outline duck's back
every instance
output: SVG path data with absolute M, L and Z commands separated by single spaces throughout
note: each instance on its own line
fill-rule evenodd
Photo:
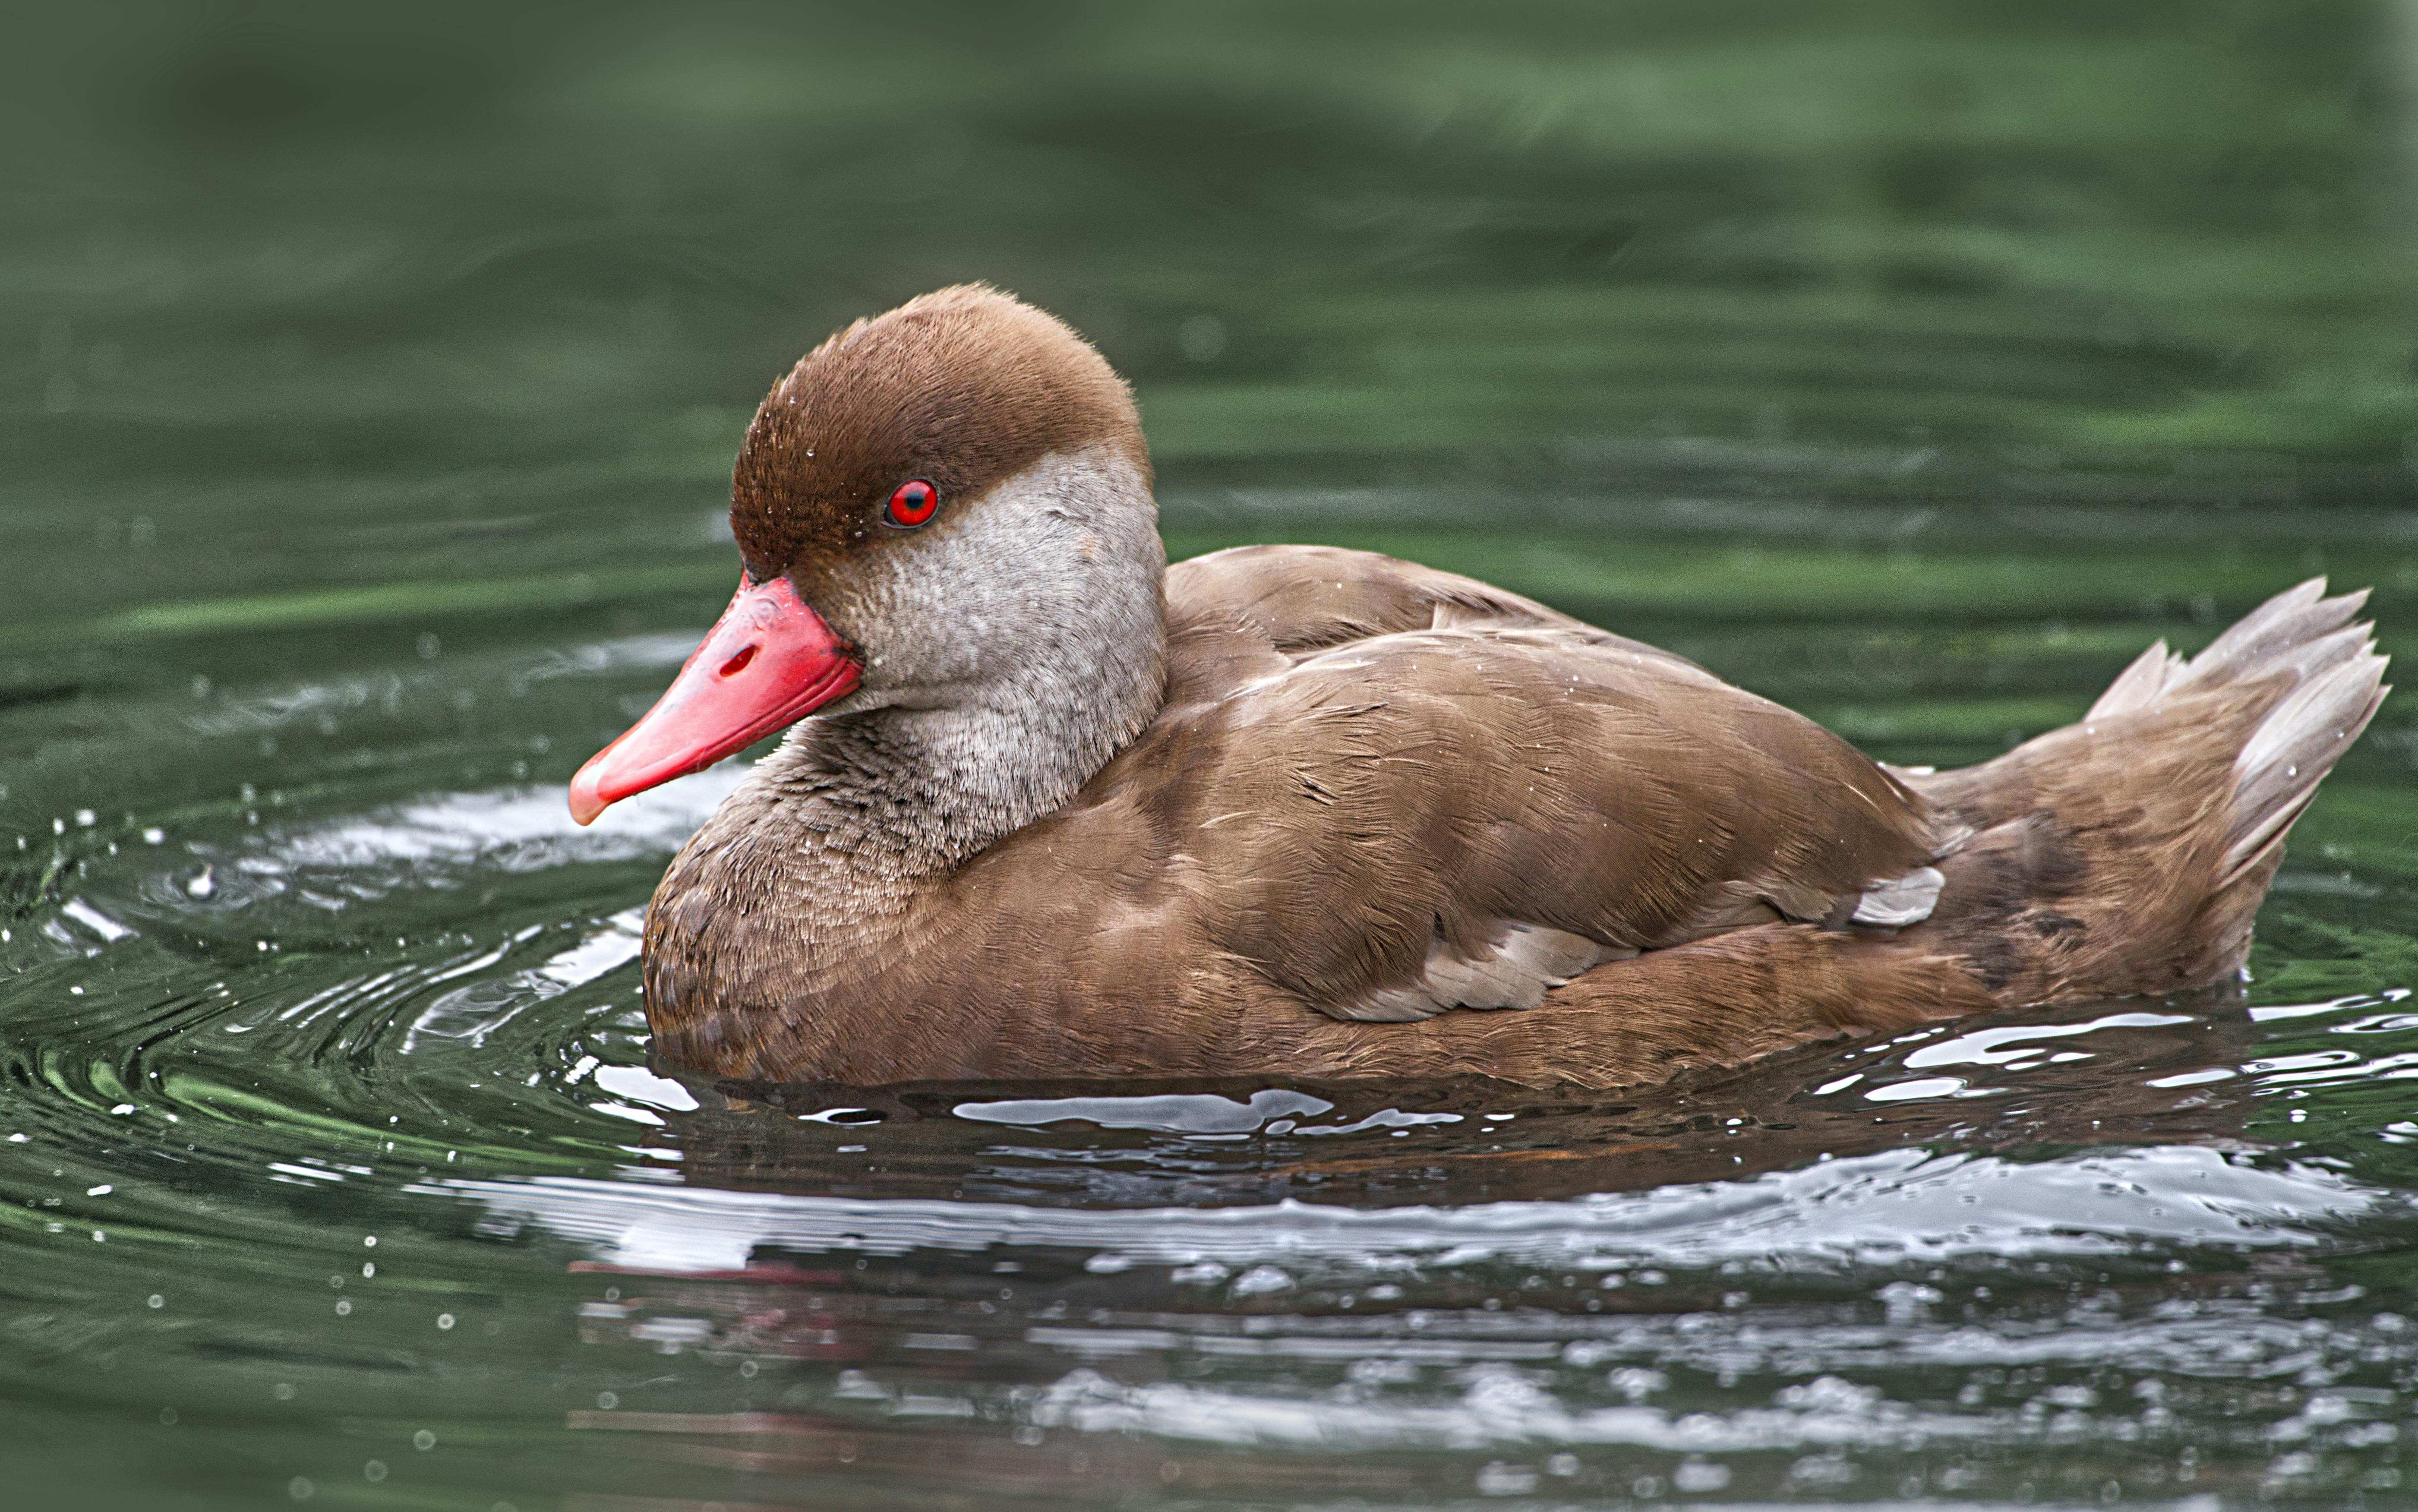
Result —
M 1263 546 L 1183 562 L 1169 573 L 1171 703 L 1155 727 L 1102 776 L 1107 784 L 1180 790 L 1195 829 L 1209 935 L 1318 1013 L 1349 1019 L 1420 1019 L 1449 1009 L 1533 1006 L 1545 989 L 1594 964 L 1776 920 L 1844 922 L 1871 889 L 1925 866 L 1938 846 L 1936 827 L 1920 798 L 1846 743 L 1791 711 L 1736 688 L 1679 657 L 1601 631 L 1476 581 L 1362 552 Z

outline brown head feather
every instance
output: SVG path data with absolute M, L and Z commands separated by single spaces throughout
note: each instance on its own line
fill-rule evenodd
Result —
M 898 484 L 918 477 L 935 483 L 950 513 L 1046 455 L 1103 444 L 1119 445 L 1148 479 L 1149 459 L 1129 389 L 1097 352 L 1060 320 L 984 284 L 945 288 L 840 330 L 808 354 L 765 398 L 749 427 L 733 476 L 731 527 L 750 579 L 760 582 L 803 564 L 813 568 L 880 542 L 880 511 Z

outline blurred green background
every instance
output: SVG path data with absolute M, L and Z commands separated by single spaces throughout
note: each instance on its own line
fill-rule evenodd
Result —
M 635 594 L 728 575 L 706 527 L 745 417 L 770 379 L 832 326 L 949 281 L 987 278 L 1064 314 L 1138 383 L 1180 548 L 1281 526 L 1415 517 L 1520 535 L 1552 519 L 1696 534 L 1937 535 L 1989 503 L 1988 533 L 2181 535 L 2279 511 L 2407 509 L 2418 391 L 2410 249 L 2418 216 L 2418 27 L 2408 6 L 2338 0 L 1543 2 L 1506 6 L 1356 3 L 586 7 L 115 6 L 14 15 L 0 63 L 0 513 L 12 560 L 0 627 L 21 648 L 36 624 L 176 629 Z M 1674 512 L 1675 498 L 1790 499 L 1824 520 Z M 2169 512 L 2094 528 L 2053 506 L 2141 506 Z M 2401 520 L 2293 531 L 2407 540 Z

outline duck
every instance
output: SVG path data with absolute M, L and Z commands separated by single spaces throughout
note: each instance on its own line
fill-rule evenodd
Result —
M 577 771 L 567 794 L 576 820 L 786 732 L 671 860 L 644 918 L 641 991 L 658 1059 L 733 1081 L 853 1084 L 1272 1077 L 1343 1081 L 1477 1077 L 1531 1087 L 1619 1088 L 1841 1034 L 1885 1034 L 1963 1016 L 2102 998 L 2180 994 L 2237 980 L 2288 831 L 2388 691 L 2361 592 L 2329 597 L 2322 578 L 2279 593 L 2188 659 L 2150 645 L 2081 717 L 1976 766 L 1944 771 L 1886 766 L 1810 720 L 1683 659 L 1471 578 L 1367 552 L 1313 545 L 1247 546 L 1167 564 L 1143 428 L 1126 382 L 1066 323 L 990 285 L 940 289 L 834 332 L 772 386 L 733 466 L 729 524 L 743 572 L 736 594 L 656 705 Z

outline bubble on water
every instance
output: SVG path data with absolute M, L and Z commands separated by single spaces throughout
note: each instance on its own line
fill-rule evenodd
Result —
M 1288 1272 L 1272 1265 L 1260 1265 L 1252 1268 L 1234 1279 L 1231 1291 L 1235 1296 L 1247 1296 L 1285 1291 L 1293 1288 L 1294 1279 Z
M 436 1435 L 430 1429 L 422 1428 L 415 1432 L 412 1439 L 413 1445 L 416 1449 L 423 1452 L 431 1450 L 435 1447 L 436 1441 Z
M 1481 1495 L 1492 1496 L 1520 1495 L 1536 1490 L 1540 1478 L 1536 1472 L 1524 1466 L 1515 1466 L 1500 1461 L 1491 1461 L 1477 1471 L 1475 1477 L 1475 1487 Z
M 315 1489 L 313 1482 L 306 1477 L 296 1475 L 289 1480 L 286 1489 L 290 1499 L 298 1503 L 311 1501 Z
M 363 1468 L 364 1478 L 374 1483 L 383 1481 L 389 1474 L 388 1466 L 381 1460 L 373 1459 L 367 1461 Z
M 146 1306 L 152 1309 L 160 1309 L 164 1307 L 165 1302 L 164 1295 L 158 1293 L 152 1293 L 146 1299 Z
M 450 1330 L 455 1326 L 456 1320 L 454 1315 L 449 1312 L 439 1314 L 436 1320 L 436 1325 L 439 1330 Z
M 599 1393 L 596 1397 L 596 1402 L 599 1409 L 609 1411 L 617 1409 L 620 1404 L 620 1398 L 617 1393 L 607 1390 Z

